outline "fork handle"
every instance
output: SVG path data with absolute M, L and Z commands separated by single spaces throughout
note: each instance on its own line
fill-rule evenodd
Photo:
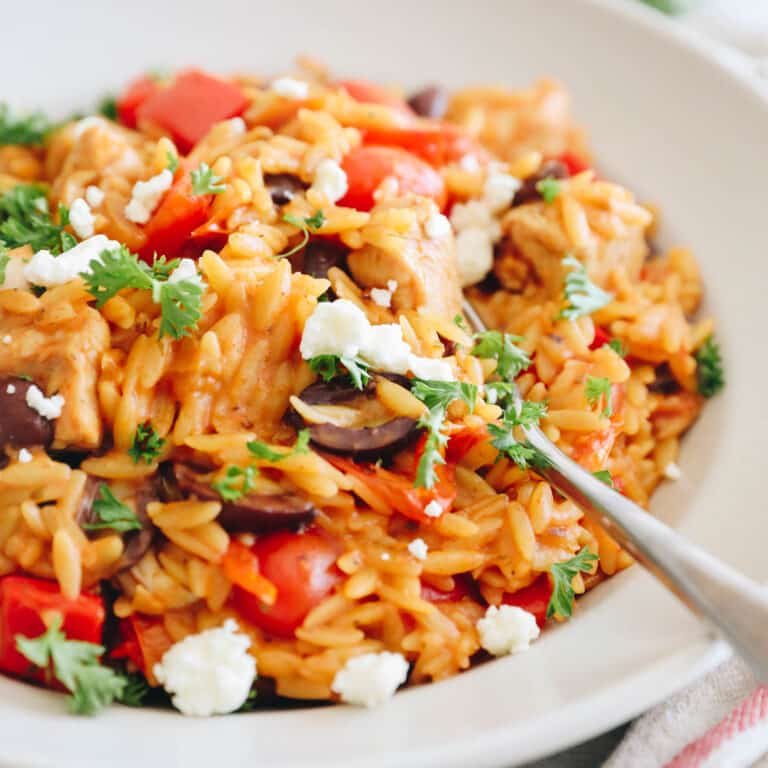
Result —
M 694 544 L 592 475 L 558 449 L 537 427 L 525 432 L 529 441 L 547 461 L 548 466 L 540 471 L 545 478 L 576 503 L 634 557 L 671 589 L 684 603 L 715 626 L 737 652 L 749 663 L 759 681 L 768 683 L 768 591 L 753 581 Z

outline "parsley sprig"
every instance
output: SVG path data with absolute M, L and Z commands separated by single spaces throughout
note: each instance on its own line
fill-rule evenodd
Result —
M 426 430 L 427 435 L 423 452 L 418 464 L 414 483 L 415 487 L 432 488 L 436 481 L 436 466 L 446 463 L 441 452 L 449 438 L 442 433 L 448 407 L 454 400 L 463 400 L 473 411 L 477 394 L 477 385 L 464 382 L 454 382 L 414 379 L 411 391 L 414 396 L 426 405 L 429 412 L 420 418 L 418 425 Z
M 536 190 L 541 196 L 544 201 L 548 204 L 552 203 L 560 193 L 561 189 L 561 184 L 558 179 L 551 177 L 547 177 L 538 181 L 535 186 Z
M 225 191 L 227 185 L 221 184 L 223 178 L 214 174 L 212 169 L 205 162 L 201 162 L 197 168 L 192 170 L 190 174 L 192 185 L 192 193 L 196 196 L 202 196 L 212 194 L 219 194 Z
M 164 257 L 156 258 L 151 268 L 125 247 L 103 251 L 99 258 L 91 261 L 88 272 L 80 273 L 89 291 L 96 300 L 96 306 L 101 307 L 109 299 L 125 288 L 150 290 L 154 302 L 160 305 L 161 311 L 159 334 L 161 338 L 166 335 L 177 340 L 189 334 L 201 317 L 204 285 L 199 278 L 174 280 L 172 271 L 179 261 L 166 262 Z
M 235 465 L 230 465 L 225 471 L 224 476 L 219 480 L 211 484 L 212 488 L 217 491 L 224 501 L 231 502 L 239 500 L 253 489 L 256 476 L 258 475 L 258 469 L 253 466 L 242 468 Z
M 283 221 L 291 225 L 300 229 L 302 233 L 302 240 L 295 246 L 288 251 L 280 254 L 279 256 L 284 258 L 292 255 L 302 250 L 306 245 L 309 240 L 310 232 L 315 232 L 321 228 L 325 222 L 325 213 L 320 209 L 315 212 L 311 217 L 300 218 L 289 214 L 283 215 Z
M 303 429 L 298 432 L 296 440 L 293 446 L 284 452 L 276 451 L 267 444 L 257 440 L 249 441 L 247 445 L 248 450 L 255 458 L 275 463 L 291 456 L 305 454 L 309 454 L 310 433 L 310 429 Z
M 475 345 L 471 352 L 474 356 L 482 358 L 492 358 L 497 360 L 497 367 L 495 372 L 503 381 L 511 381 L 531 364 L 531 359 L 525 351 L 516 346 L 516 343 L 522 341 L 523 337 L 494 330 L 490 330 L 475 334 Z
M 92 509 L 94 516 L 94 522 L 87 523 L 82 526 L 85 530 L 99 530 L 110 529 L 116 532 L 125 532 L 141 530 L 142 524 L 129 506 L 117 499 L 107 484 L 101 483 L 98 490 L 98 496 L 93 502 Z
M 718 343 L 710 335 L 697 351 L 695 357 L 697 364 L 697 387 L 700 394 L 708 398 L 712 397 L 722 390 L 725 385 L 725 379 L 721 354 Z
M 604 469 L 592 472 L 593 476 L 611 488 L 615 488 L 612 476 L 609 470 Z
M 131 446 L 128 450 L 128 453 L 133 459 L 135 465 L 142 461 L 147 464 L 152 464 L 160 455 L 166 441 L 158 435 L 151 423 L 148 421 L 143 424 L 139 424 L 136 429 Z
M 40 112 L 35 112 L 23 117 L 14 117 L 7 104 L 0 104 L 0 145 L 37 145 L 41 144 L 52 125 L 44 114 Z
M 518 403 L 512 397 L 506 389 L 503 401 L 504 414 L 500 424 L 488 424 L 488 431 L 492 438 L 491 444 L 498 450 L 500 455 L 504 455 L 512 461 L 521 469 L 536 468 L 540 469 L 544 468 L 546 461 L 536 448 L 525 441 L 518 440 L 515 435 L 515 428 L 520 427 L 525 429 L 535 427 L 547 412 L 547 403 L 523 400 Z M 498 390 L 501 383 L 492 383 L 486 385 L 486 390 L 495 384 Z
M 76 714 L 93 715 L 123 695 L 126 684 L 125 678 L 110 668 L 100 664 L 99 657 L 106 651 L 103 646 L 93 643 L 68 639 L 61 630 L 63 620 L 61 614 L 56 614 L 45 632 L 36 638 L 30 638 L 19 634 L 14 637 L 17 650 L 34 665 L 54 675 L 72 694 L 69 700 L 70 710 Z
M 314 357 L 307 361 L 310 367 L 325 383 L 348 376 L 355 388 L 362 391 L 370 380 L 369 365 L 358 357 L 347 357 L 328 354 Z
M 627 358 L 628 351 L 625 344 L 619 339 L 613 338 L 605 345 L 612 349 L 618 355 L 623 358 Z
M 49 209 L 46 191 L 42 186 L 34 184 L 18 184 L 0 196 L 0 250 L 12 249 L 25 245 L 30 245 L 34 251 L 47 250 L 55 255 L 76 245 L 76 239 L 63 229 L 68 223 L 68 209 L 62 205 L 58 206 L 59 224 L 55 223 Z
M 597 555 L 590 552 L 585 546 L 577 555 L 567 561 L 552 564 L 549 570 L 553 584 L 553 591 L 548 604 L 546 614 L 547 618 L 557 615 L 564 618 L 570 617 L 572 614 L 575 595 L 572 584 L 573 578 L 580 572 L 589 573 L 593 571 L 594 564 L 598 559 Z
M 585 395 L 588 402 L 592 407 L 597 406 L 602 402 L 602 415 L 605 417 L 611 417 L 613 412 L 611 384 L 609 378 L 588 376 L 585 385 Z
M 556 319 L 565 319 L 574 320 L 584 316 L 589 315 L 610 303 L 614 298 L 613 294 L 605 291 L 593 283 L 589 277 L 585 266 L 569 253 L 562 260 L 562 266 L 572 268 L 566 274 L 564 282 L 564 306 L 557 315 Z

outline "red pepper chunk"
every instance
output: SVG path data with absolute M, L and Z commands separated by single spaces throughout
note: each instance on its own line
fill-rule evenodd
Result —
M 148 98 L 156 93 L 160 87 L 156 79 L 149 76 L 144 76 L 130 83 L 122 95 L 117 101 L 116 106 L 119 120 L 125 125 L 130 128 L 136 128 L 137 122 L 137 110 Z
M 247 101 L 241 89 L 235 85 L 198 70 L 186 70 L 178 75 L 170 86 L 159 90 L 142 103 L 137 110 L 137 120 L 140 126 L 144 122 L 153 124 L 168 132 L 182 153 L 188 153 L 215 123 L 240 115 L 244 111 Z
M 547 606 L 552 595 L 553 588 L 548 574 L 542 574 L 530 585 L 513 593 L 505 593 L 501 600 L 503 604 L 519 607 L 533 614 L 540 628 L 546 623 Z
M 100 644 L 105 617 L 105 609 L 102 599 L 96 595 L 82 594 L 73 600 L 63 596 L 55 582 L 13 575 L 0 579 L 0 670 L 8 674 L 29 676 L 31 664 L 16 648 L 16 635 L 34 638 L 38 637 L 47 631 L 43 616 L 48 613 L 58 613 L 63 617 L 62 630 L 68 639 Z M 41 678 L 43 673 L 38 670 L 32 677 Z

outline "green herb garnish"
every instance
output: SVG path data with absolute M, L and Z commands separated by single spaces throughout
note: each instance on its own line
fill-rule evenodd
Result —
M 705 397 L 711 398 L 723 389 L 725 385 L 724 371 L 720 349 L 714 338 L 709 336 L 695 354 L 697 365 L 697 380 L 699 393 Z
M 606 292 L 591 281 L 583 264 L 569 254 L 562 260 L 563 266 L 572 268 L 566 274 L 564 284 L 564 299 L 565 305 L 560 311 L 556 318 L 574 320 L 592 313 L 605 306 L 613 300 L 613 294 Z
M 202 196 L 212 194 L 219 194 L 225 191 L 226 185 L 221 184 L 224 178 L 215 175 L 207 163 L 202 162 L 197 168 L 191 171 L 192 191 L 193 195 Z
M 592 572 L 594 563 L 599 559 L 585 547 L 579 553 L 569 560 L 551 565 L 549 569 L 553 583 L 553 591 L 548 604 L 546 614 L 547 618 L 557 615 L 564 618 L 572 616 L 575 595 L 572 584 L 572 580 L 578 573 L 583 572 L 587 573 Z
M 585 385 L 585 395 L 587 400 L 592 407 L 596 406 L 602 402 L 602 415 L 606 417 L 611 417 L 613 412 L 612 403 L 612 399 L 611 384 L 610 380 L 604 377 L 598 377 L 588 376 Z
M 330 381 L 348 376 L 355 388 L 362 391 L 370 380 L 369 365 L 357 356 L 353 358 L 328 354 L 314 357 L 307 361 L 311 369 L 326 383 Z
M 481 358 L 492 358 L 497 360 L 496 374 L 504 381 L 511 381 L 531 364 L 531 359 L 527 353 L 514 344 L 521 341 L 523 337 L 494 330 L 488 330 L 475 335 L 475 344 L 471 354 Z
M 35 112 L 23 117 L 13 117 L 7 104 L 0 104 L 0 145 L 41 145 L 46 135 L 53 126 L 42 112 Z
M 546 203 L 552 203 L 559 194 L 561 190 L 561 184 L 559 180 L 551 177 L 547 177 L 538 181 L 535 186 L 536 189 Z
M 130 507 L 117 499 L 107 484 L 100 483 L 98 497 L 93 501 L 92 508 L 95 522 L 87 523 L 82 526 L 85 530 L 101 530 L 110 529 L 116 532 L 125 532 L 137 530 L 141 530 L 142 524 Z
M 305 454 L 309 453 L 310 433 L 310 429 L 303 429 L 297 435 L 295 443 L 288 451 L 284 452 L 276 451 L 265 443 L 256 440 L 247 442 L 247 447 L 249 451 L 255 458 L 268 461 L 275 463 L 291 456 Z
M 219 493 L 223 500 L 229 502 L 238 500 L 249 493 L 253 488 L 255 479 L 258 473 L 257 468 L 252 466 L 242 468 L 231 464 L 226 470 L 223 478 L 211 484 L 212 488 Z
M 72 235 L 63 230 L 68 222 L 68 209 L 59 205 L 60 224 L 54 223 L 48 205 L 46 190 L 42 186 L 34 184 L 19 184 L 6 191 L 0 198 L 0 250 L 9 250 L 29 244 L 33 251 L 47 250 L 53 254 L 57 254 L 72 247 L 77 242 Z
M 160 455 L 166 440 L 160 437 L 153 427 L 150 421 L 148 421 L 143 424 L 138 425 L 135 431 L 131 447 L 128 449 L 128 453 L 133 459 L 135 465 L 142 461 L 147 464 L 152 464 Z
M 592 472 L 593 476 L 611 488 L 615 488 L 612 476 L 610 471 L 604 469 Z
M 321 228 L 325 222 L 325 215 L 322 210 L 318 210 L 310 217 L 300 218 L 289 214 L 283 215 L 283 221 L 292 225 L 300 229 L 302 233 L 302 240 L 295 246 L 286 252 L 279 254 L 282 258 L 290 256 L 298 252 L 304 248 L 309 240 L 310 232 L 315 232 Z

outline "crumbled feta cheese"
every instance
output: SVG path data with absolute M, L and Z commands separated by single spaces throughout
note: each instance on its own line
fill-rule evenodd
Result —
M 98 208 L 102 203 L 105 196 L 103 191 L 97 186 L 93 185 L 89 185 L 85 191 L 85 199 L 91 208 Z
M 361 706 L 372 707 L 382 703 L 392 696 L 398 687 L 408 678 L 408 663 L 402 654 L 386 652 L 368 653 L 349 659 L 343 668 L 337 672 L 331 686 L 331 690 L 338 694 L 344 702 Z
M 496 656 L 519 653 L 528 649 L 532 641 L 539 637 L 540 631 L 534 615 L 517 606 L 502 605 L 501 607 L 489 606 L 484 616 L 476 624 L 481 646 L 490 653 Z
M 25 448 L 21 448 L 18 454 L 18 461 L 21 463 L 28 463 L 32 461 L 33 457 L 29 450 Z
M 160 173 L 145 181 L 138 181 L 133 186 L 131 199 L 125 207 L 125 216 L 129 221 L 140 224 L 147 223 L 163 195 L 170 187 L 173 181 L 173 175 L 170 170 L 166 168 Z
M 69 221 L 76 235 L 82 240 L 89 238 L 94 234 L 94 218 L 89 205 L 83 198 L 76 198 L 71 205 L 69 211 Z
M 247 651 L 252 642 L 245 634 L 238 632 L 238 624 L 229 618 L 221 627 L 207 630 L 187 637 L 172 646 L 153 669 L 155 677 L 171 695 L 174 706 L 185 715 L 203 717 L 235 711 L 246 701 L 256 675 L 256 661 Z
M 7 334 L 2 337 L 2 342 L 5 344 L 9 344 L 12 342 L 12 338 L 10 334 Z
M 403 338 L 401 326 L 397 323 L 370 326 L 369 334 L 365 344 L 360 350 L 360 354 L 374 369 L 404 374 L 409 370 L 414 357 L 408 344 Z
M 521 181 L 515 177 L 507 174 L 495 172 L 491 172 L 485 182 L 483 190 L 483 201 L 487 206 L 491 213 L 497 213 L 509 207 L 513 199 L 515 194 L 521 186 Z
M 89 271 L 91 261 L 100 260 L 101 254 L 104 250 L 111 250 L 119 248 L 120 244 L 100 234 L 84 240 L 69 250 L 62 253 L 58 256 L 53 256 L 47 249 L 36 252 L 24 267 L 24 277 L 29 283 L 45 287 L 49 287 L 65 283 L 76 278 L 79 274 Z
M 410 355 L 409 360 L 409 369 L 417 378 L 438 381 L 455 381 L 455 377 L 450 364 L 446 361 L 441 359 L 420 357 L 415 355 Z
M 6 393 L 9 394 L 15 394 L 16 390 L 16 388 L 14 384 L 8 384 L 6 388 Z
M 439 239 L 445 237 L 451 233 L 451 225 L 446 216 L 440 213 L 433 213 L 427 220 L 425 224 L 425 234 L 431 239 Z
M 408 550 L 417 560 L 425 560 L 428 552 L 428 547 L 422 538 L 417 538 L 410 542 L 408 546 Z
M 24 274 L 25 267 L 25 263 L 24 259 L 18 256 L 10 256 L 5 269 L 5 276 L 2 285 L 4 289 L 28 290 L 29 284 Z
M 664 469 L 664 478 L 674 481 L 680 480 L 682 476 L 681 468 L 674 462 L 670 462 Z
M 231 131 L 236 135 L 245 135 L 247 128 L 245 121 L 240 116 L 229 119 L 229 123 Z
M 472 285 L 483 280 L 492 267 L 494 256 L 493 241 L 487 230 L 478 228 L 471 228 L 460 231 L 456 237 L 456 252 L 459 275 L 462 286 Z
M 309 87 L 306 82 L 290 77 L 281 77 L 274 80 L 270 85 L 270 90 L 288 99 L 301 100 L 306 99 L 309 93 Z
M 443 508 L 441 504 L 435 500 L 431 500 L 426 506 L 424 510 L 424 514 L 429 517 L 436 518 L 440 517 L 443 513 Z
M 54 395 L 49 398 L 45 396 L 41 390 L 36 385 L 32 384 L 27 390 L 25 398 L 27 405 L 45 418 L 50 420 L 58 418 L 61 414 L 65 401 L 61 395 Z
M 202 279 L 197 269 L 196 263 L 193 259 L 187 258 L 183 258 L 169 276 L 167 282 L 170 283 L 177 283 L 183 281 L 189 281 L 202 284 Z
M 75 126 L 73 135 L 75 139 L 79 139 L 86 131 L 95 126 L 102 126 L 106 124 L 106 121 L 101 116 L 88 116 L 78 121 Z
M 348 189 L 348 182 L 346 174 L 339 164 L 332 159 L 326 158 L 319 163 L 317 167 L 311 189 L 330 202 L 334 203 L 344 197 Z
M 472 173 L 476 172 L 480 170 L 480 164 L 476 155 L 472 154 L 466 154 L 460 158 L 459 165 L 464 171 Z
M 381 560 L 384 561 L 388 561 L 392 558 L 391 557 L 390 553 L 386 552 L 382 552 L 384 553 L 381 553 Z
M 391 307 L 391 302 L 392 294 L 389 290 L 381 288 L 372 288 L 370 291 L 370 296 L 373 302 L 379 306 L 386 308 Z

